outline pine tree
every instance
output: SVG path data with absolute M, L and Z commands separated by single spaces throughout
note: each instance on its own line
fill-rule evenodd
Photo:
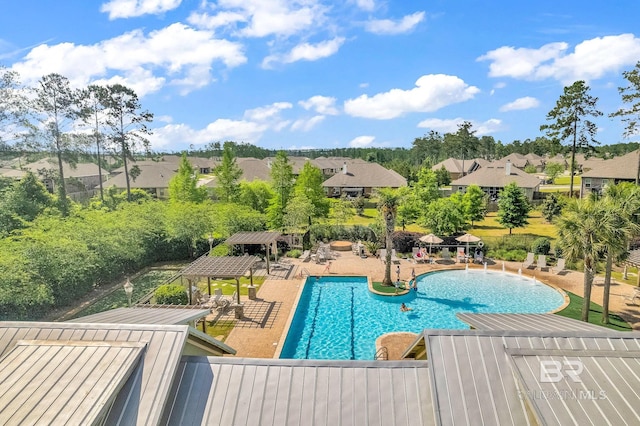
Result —
M 239 181 L 242 175 L 242 170 L 237 164 L 236 159 L 233 153 L 232 145 L 227 142 L 224 144 L 221 164 L 214 169 L 213 172 L 217 179 L 216 193 L 219 199 L 225 202 L 236 201 L 239 195 L 240 186 Z

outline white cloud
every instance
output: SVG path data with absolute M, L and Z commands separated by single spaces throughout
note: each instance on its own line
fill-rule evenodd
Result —
M 623 34 L 619 35 L 599 37 L 584 41 L 575 46 L 574 52 L 568 53 L 568 44 L 563 42 L 546 44 L 538 49 L 518 48 L 504 46 L 490 52 L 478 58 L 479 62 L 485 60 L 490 61 L 489 70 L 489 77 L 509 77 L 528 80 L 539 80 L 547 78 L 553 78 L 565 84 L 569 84 L 577 80 L 590 80 L 600 78 L 609 73 L 617 73 L 624 67 L 634 65 L 640 55 L 640 38 L 636 38 L 633 34 Z
M 100 11 L 109 13 L 109 19 L 111 20 L 119 18 L 128 18 L 140 16 L 148 14 L 160 14 L 175 9 L 181 4 L 181 0 L 110 0 L 102 5 Z
M 305 100 L 297 102 L 306 110 L 313 110 L 319 114 L 330 115 L 338 115 L 338 110 L 335 106 L 336 98 L 317 95 Z
M 359 136 L 355 138 L 348 143 L 349 147 L 360 148 L 366 147 L 371 145 L 374 142 L 375 138 L 374 136 L 368 136 L 362 135 L 364 136 Z
M 454 119 L 441 119 L 433 118 L 424 120 L 418 124 L 418 128 L 425 128 L 443 133 L 456 133 L 458 130 L 458 126 L 466 121 L 470 121 L 472 124 L 472 130 L 475 130 L 475 136 L 482 136 L 496 132 L 502 129 L 502 121 L 498 119 L 490 119 L 484 122 L 478 122 L 471 120 L 466 120 L 459 117 Z
M 373 11 L 375 8 L 375 1 L 373 0 L 354 0 L 358 8 L 359 8 L 366 11 Z
M 248 110 L 245 111 L 244 116 L 247 119 L 254 121 L 261 121 L 272 120 L 278 117 L 280 112 L 283 110 L 292 108 L 292 104 L 288 102 L 277 102 L 266 106 Z
M 346 40 L 340 36 L 333 39 L 320 42 L 316 44 L 302 43 L 294 47 L 288 54 L 282 55 L 272 55 L 268 56 L 263 60 L 262 65 L 265 68 L 269 68 L 273 62 L 290 63 L 302 60 L 313 61 L 330 56 L 336 53 L 344 42 Z
M 17 71 L 25 83 L 35 82 L 42 76 L 54 72 L 64 75 L 76 86 L 84 86 L 98 79 L 102 81 L 116 81 L 129 86 L 137 85 L 143 89 L 136 93 L 140 96 L 159 89 L 164 84 L 180 85 L 185 92 L 208 84 L 212 81 L 211 69 L 213 62 L 221 62 L 228 68 L 239 66 L 247 61 L 240 44 L 221 39 L 215 39 L 211 31 L 197 30 L 180 23 L 176 23 L 159 30 L 153 31 L 146 35 L 140 30 L 135 30 L 93 45 L 76 45 L 72 43 L 62 43 L 50 46 L 45 44 L 36 47 L 29 52 L 22 61 L 13 65 L 13 69 Z M 144 83 L 143 78 L 150 79 Z
M 221 27 L 225 27 L 233 25 L 239 22 L 247 22 L 247 16 L 241 13 L 234 12 L 222 11 L 215 15 L 210 15 L 205 12 L 199 13 L 194 11 L 187 19 L 188 22 L 198 28 L 210 29 L 214 30 Z
M 424 20 L 425 13 L 421 11 L 405 16 L 399 20 L 381 19 L 383 20 L 374 20 L 368 21 L 365 25 L 366 31 L 376 34 L 402 34 L 410 31 L 421 22 Z
M 325 119 L 325 115 L 317 115 L 307 119 L 300 119 L 295 121 L 291 126 L 291 130 L 297 131 L 301 131 L 306 132 L 312 130 L 316 125 L 320 123 Z
M 479 91 L 478 87 L 468 85 L 458 77 L 440 74 L 421 76 L 415 83 L 416 87 L 408 90 L 395 89 L 372 96 L 364 95 L 345 101 L 344 108 L 346 113 L 353 116 L 377 119 L 391 119 L 412 112 L 432 112 L 449 105 L 466 101 L 473 98 Z
M 531 97 L 527 96 L 527 97 L 518 98 L 512 102 L 506 104 L 501 107 L 500 111 L 504 112 L 516 110 L 524 110 L 538 107 L 540 103 L 538 99 Z
M 157 149 L 172 146 L 177 146 L 186 142 L 196 145 L 202 145 L 210 142 L 213 140 L 232 140 L 253 143 L 257 142 L 268 128 L 269 125 L 243 120 L 218 119 L 208 125 L 205 129 L 196 130 L 185 124 L 169 124 L 165 126 L 153 129 L 153 134 L 148 137 L 150 141 L 153 149 Z
M 367 82 L 364 83 L 360 83 L 359 86 L 361 88 L 365 88 L 369 87 L 369 83 L 365 83 Z

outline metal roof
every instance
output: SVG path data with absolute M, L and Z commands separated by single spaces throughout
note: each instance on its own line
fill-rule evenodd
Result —
M 172 406 L 166 409 L 162 422 L 169 425 L 196 424 L 253 425 L 296 425 L 300 424 L 343 425 L 365 424 L 370 425 L 430 425 L 435 423 L 428 382 L 429 370 L 426 362 L 412 361 L 339 361 L 185 357 L 180 365 L 170 398 Z
M 106 420 L 106 424 L 120 424 L 124 425 L 139 424 L 157 424 L 164 408 L 189 332 L 189 327 L 185 325 L 134 325 L 55 323 L 25 322 L 0 322 L 0 357 L 4 357 L 21 340 L 41 340 L 66 342 L 141 342 L 146 343 L 143 362 L 138 363 L 135 371 L 117 395 Z M 16 396 L 16 403 L 24 405 L 30 396 L 30 392 L 24 392 Z M 66 407 L 56 400 L 51 410 L 63 411 Z M 84 365 L 88 368 L 99 368 L 98 363 Z M 78 361 L 75 357 L 67 361 Z
M 188 323 L 206 316 L 210 313 L 210 309 L 189 309 L 173 307 L 170 308 L 166 307 L 161 308 L 148 305 L 149 307 L 118 308 L 90 315 L 73 319 L 66 322 L 83 323 L 101 323 L 124 324 L 156 324 L 179 325 Z
M 186 277 L 215 277 L 226 278 L 230 277 L 237 278 L 242 276 L 253 267 L 255 263 L 259 261 L 259 258 L 255 256 L 232 256 L 216 257 L 204 255 L 193 262 L 179 273 Z
M 581 330 L 595 332 L 610 332 L 611 330 L 601 326 L 572 319 L 554 314 L 512 314 L 464 313 L 459 313 L 455 315 L 462 321 L 470 325 L 472 328 L 482 330 L 521 330 L 544 331 L 577 331 Z
M 635 414 L 630 418 L 637 419 L 640 414 L 640 392 L 631 393 L 624 390 L 616 391 L 618 387 L 640 389 L 640 369 L 637 355 L 640 350 L 640 335 L 636 333 L 625 333 L 615 332 L 594 334 L 590 331 L 556 333 L 552 332 L 455 330 L 425 330 L 424 335 L 429 363 L 434 410 L 437 424 L 449 425 L 470 424 L 509 424 L 518 425 L 536 423 L 533 412 L 554 412 L 563 419 L 567 410 L 580 416 L 590 416 L 594 410 L 600 413 L 596 418 L 619 419 L 619 413 L 632 407 Z M 533 358 L 511 361 L 509 353 L 511 349 L 545 351 L 563 350 L 578 357 L 599 357 L 597 362 L 591 360 L 583 366 L 587 370 L 580 375 L 581 379 L 590 375 L 598 379 L 576 386 L 586 393 L 572 402 L 566 398 L 540 397 L 540 392 L 548 390 L 552 384 L 541 382 L 540 363 Z M 608 397 L 604 399 L 589 399 L 587 391 L 595 390 L 597 395 L 603 389 Z M 518 369 L 522 368 L 520 381 L 525 387 L 519 386 L 512 362 Z M 535 352 L 540 356 L 556 356 L 556 352 L 542 353 Z M 625 370 L 630 362 L 636 362 L 636 367 Z M 567 424 L 560 421 L 550 420 L 548 424 Z M 550 360 L 566 360 L 567 355 L 563 358 L 550 358 Z M 627 360 L 629 354 L 633 355 L 635 360 Z M 583 424 L 574 420 L 569 423 Z M 603 424 L 595 420 L 594 424 Z M 527 372 L 526 368 L 534 369 Z
M 277 241 L 277 239 L 282 235 L 278 232 L 268 231 L 263 231 L 259 232 L 257 231 L 255 232 L 238 232 L 229 237 L 225 242 L 227 244 L 271 244 Z
M 117 394 L 129 377 L 141 358 L 145 343 L 131 342 L 18 341 L 11 351 L 0 361 L 0 381 L 2 388 L 0 395 L 0 424 L 99 424 L 103 422 Z

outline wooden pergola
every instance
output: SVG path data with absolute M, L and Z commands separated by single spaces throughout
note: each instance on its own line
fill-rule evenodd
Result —
M 261 231 L 259 232 L 238 232 L 229 237 L 225 242 L 225 244 L 234 245 L 264 245 L 266 248 L 266 264 L 267 274 L 270 274 L 270 252 L 271 246 L 274 246 L 281 235 L 281 233 L 272 231 Z M 274 250 L 275 254 L 275 260 L 277 263 L 277 245 Z
M 253 268 L 256 262 L 260 260 L 257 256 L 233 256 L 215 257 L 204 255 L 197 259 L 181 271 L 180 275 L 188 280 L 189 294 L 189 303 L 191 304 L 193 299 L 192 290 L 192 281 L 202 277 L 207 277 L 208 281 L 208 292 L 211 296 L 211 278 L 232 278 L 236 280 L 236 287 L 237 303 L 240 304 L 240 278 L 250 271 L 250 282 L 253 286 Z

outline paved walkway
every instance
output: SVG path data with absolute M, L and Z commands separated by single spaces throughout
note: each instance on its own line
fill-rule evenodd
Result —
M 245 319 L 239 322 L 224 342 L 237 350 L 237 357 L 273 358 L 285 337 L 284 332 L 293 312 L 294 305 L 304 281 L 300 276 L 301 271 L 307 272 L 311 275 L 361 275 L 370 276 L 373 281 L 382 281 L 384 274 L 384 263 L 376 258 L 363 259 L 350 252 L 339 252 L 327 271 L 327 264 L 319 264 L 293 259 L 284 260 L 288 266 L 287 279 L 267 279 L 258 292 L 258 300 L 252 301 L 245 298 Z M 633 326 L 635 330 L 640 330 L 640 306 L 628 305 L 624 299 L 633 293 L 633 287 L 625 284 L 618 284 L 611 287 L 610 311 L 619 315 Z M 529 269 L 522 271 L 523 275 L 530 276 L 581 296 L 583 295 L 583 273 L 572 271 L 560 275 L 545 271 Z M 414 264 L 411 260 L 402 259 L 399 264 L 401 269 L 401 279 L 408 282 L 413 267 L 417 275 L 430 271 L 455 268 L 464 268 L 464 264 L 453 263 L 443 264 Z M 592 301 L 602 305 L 603 285 L 594 285 L 592 291 Z M 510 272 L 517 272 L 522 263 L 504 262 L 505 269 Z M 502 260 L 488 266 L 489 270 L 502 270 Z M 392 268 L 392 279 L 395 279 L 396 264 Z M 471 265 L 468 267 L 482 269 L 482 265 Z

